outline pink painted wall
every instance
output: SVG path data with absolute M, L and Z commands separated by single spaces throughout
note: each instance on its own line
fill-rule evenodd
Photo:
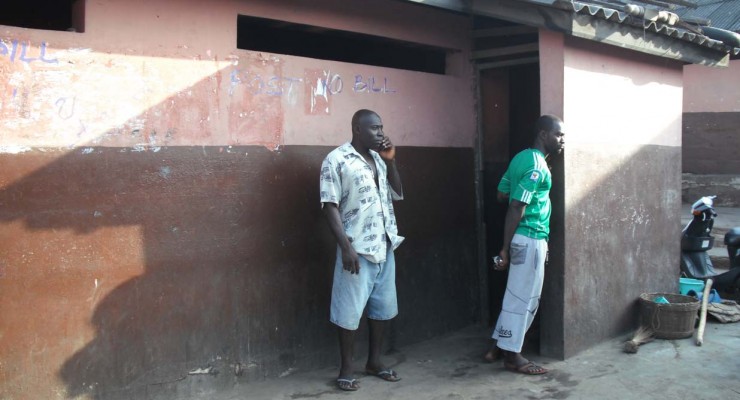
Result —
M 708 112 L 740 112 L 740 60 L 731 60 L 728 68 L 715 68 L 697 65 L 686 65 L 683 70 L 684 88 L 683 109 L 685 113 Z
M 564 36 L 556 32 L 541 29 L 539 33 L 540 80 L 541 92 L 541 113 L 563 116 L 563 109 L 564 61 Z
M 572 40 L 567 42 L 568 47 L 565 56 L 565 98 L 564 117 L 568 123 L 570 144 L 577 146 L 623 146 L 627 148 L 644 145 L 681 146 L 682 73 L 676 66 L 636 52 L 618 51 L 604 51 L 605 47 L 591 42 Z
M 16 40 L 25 49 L 27 61 L 7 56 L 0 58 L 3 76 L 2 131 L 3 146 L 64 147 L 92 144 L 109 146 L 214 145 L 263 144 L 269 147 L 294 144 L 335 144 L 347 139 L 347 118 L 359 107 L 377 109 L 398 145 L 472 147 L 475 130 L 465 18 L 390 2 L 373 7 L 353 6 L 346 2 L 281 2 L 183 2 L 177 8 L 165 1 L 134 3 L 109 1 L 87 3 L 85 34 L 6 28 L 2 39 L 8 48 Z M 255 15 L 369 33 L 451 49 L 447 76 L 247 51 L 236 49 L 236 14 Z M 135 130 L 166 133 L 154 139 L 129 134 Z M 332 86 L 327 94 L 321 86 L 328 79 Z M 372 79 L 379 91 L 375 92 L 366 84 Z M 431 27 L 445 25 L 444 33 Z
M 372 108 L 382 115 L 388 134 L 406 151 L 403 163 L 434 166 L 416 170 L 416 192 L 406 229 L 423 220 L 416 246 L 454 247 L 449 263 L 435 255 L 447 273 L 473 265 L 464 255 L 475 252 L 472 236 L 472 178 L 472 147 L 476 129 L 472 70 L 469 64 L 468 18 L 390 0 L 251 1 L 86 1 L 85 33 L 47 31 L 0 26 L 0 260 L 0 326 L 4 344 L 0 350 L 0 398 L 29 399 L 63 398 L 117 391 L 157 367 L 186 370 L 185 365 L 224 353 L 219 346 L 231 345 L 235 354 L 246 341 L 259 365 L 269 365 L 285 350 L 310 359 L 329 338 L 318 306 L 305 302 L 307 297 L 329 292 L 330 279 L 307 285 L 322 276 L 309 271 L 330 266 L 331 249 L 323 258 L 305 254 L 318 251 L 325 227 L 318 208 L 318 166 L 330 148 L 350 139 L 350 115 L 359 108 Z M 261 16 L 373 34 L 450 49 L 447 75 L 440 75 L 248 51 L 236 48 L 237 14 Z M 446 194 L 427 187 L 445 180 L 443 168 L 454 175 L 453 189 L 458 212 L 429 224 L 428 216 L 451 206 Z M 312 278 L 291 281 L 285 301 L 275 305 L 274 292 L 286 289 L 286 268 L 295 265 Z M 355 83 L 357 75 L 383 83 L 385 90 L 373 91 Z M 235 332 L 230 324 L 252 329 L 251 340 Z M 428 279 L 417 279 L 425 285 L 417 300 L 432 294 Z M 138 316 L 133 323 L 118 318 L 127 312 Z M 195 348 L 195 357 L 184 350 L 183 341 Z M 270 150 L 282 145 L 292 149 L 271 154 Z M 171 303 L 160 303 L 162 287 Z M 166 317 L 178 318 L 176 323 L 159 324 Z M 243 286 L 230 285 L 239 273 Z M 330 93 L 319 93 L 328 79 Z M 245 307 L 242 311 L 229 308 L 232 302 Z M 285 237 L 293 248 L 299 256 L 286 249 Z M 448 221 L 455 228 L 436 229 Z M 108 379 L 85 380 L 91 375 Z M 186 300 L 171 295 L 183 292 Z
M 8 27 L 0 30 L 0 38 L 8 49 L 17 41 L 18 55 L 0 57 L 0 81 L 1 146 L 70 147 L 89 145 L 153 147 L 167 145 L 237 145 L 260 144 L 272 148 L 279 145 L 332 145 L 348 140 L 348 119 L 357 108 L 371 108 L 379 112 L 397 145 L 411 146 L 472 147 L 475 128 L 472 81 L 467 35 L 468 21 L 463 17 L 386 0 L 369 7 L 362 1 L 264 1 L 170 2 L 160 0 L 129 2 L 115 1 L 87 2 L 85 33 L 43 31 Z M 248 51 L 236 49 L 236 20 L 238 13 L 361 32 L 450 49 L 447 75 L 440 75 Z M 328 80 L 330 90 L 322 90 Z
M 717 195 L 716 205 L 734 206 L 740 203 L 740 160 L 737 155 L 737 150 L 740 146 L 740 60 L 731 60 L 728 68 L 712 68 L 694 65 L 684 66 L 683 72 L 685 84 L 683 107 L 683 168 L 685 182 L 683 194 L 685 202 L 693 202 L 697 198 L 709 193 Z
M 642 292 L 673 292 L 677 288 L 679 243 L 676 239 L 680 227 L 682 76 L 681 64 L 634 52 L 573 38 L 565 38 L 564 119 L 567 125 L 566 148 L 564 155 L 564 306 L 565 354 L 570 355 L 608 338 L 627 332 L 636 326 L 635 303 Z
M 553 186 L 551 197 L 553 202 L 552 233 L 550 243 L 551 261 L 545 290 L 547 303 L 543 305 L 542 352 L 553 356 L 568 357 L 603 340 L 626 332 L 636 326 L 635 302 L 642 292 L 675 291 L 678 274 L 678 243 L 675 239 L 680 225 L 680 192 L 682 89 L 682 72 L 680 64 L 635 52 L 542 31 L 540 35 L 541 85 L 542 112 L 562 115 L 566 126 L 565 149 L 562 156 L 552 158 Z

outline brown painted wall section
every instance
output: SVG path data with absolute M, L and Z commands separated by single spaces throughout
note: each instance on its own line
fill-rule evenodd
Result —
M 692 203 L 703 196 L 716 194 L 715 205 L 720 206 L 735 207 L 740 206 L 740 160 L 737 153 L 740 148 L 740 60 L 731 60 L 728 68 L 711 68 L 694 65 L 684 65 L 684 97 L 682 167 L 683 176 L 682 189 L 682 198 L 685 203 Z
M 609 174 L 589 183 L 592 188 L 587 197 L 567 208 L 565 214 L 565 249 L 566 271 L 564 289 L 567 333 L 566 354 L 572 355 L 601 341 L 635 328 L 639 312 L 637 300 L 642 292 L 675 292 L 679 275 L 677 255 L 680 226 L 679 216 L 680 198 L 677 194 L 680 183 L 680 148 L 667 146 L 645 146 L 628 157 L 620 156 L 608 149 L 591 149 L 587 151 L 569 151 L 568 158 L 570 163 L 584 167 L 597 164 L 608 157 L 618 157 L 620 166 Z M 566 177 L 565 191 L 575 181 Z
M 95 398 L 172 398 L 283 373 L 291 368 L 311 368 L 332 363 L 337 357 L 334 329 L 327 320 L 335 244 L 319 209 L 318 168 L 329 147 L 289 146 L 277 153 L 258 147 L 167 147 L 156 153 L 97 148 L 85 153 L 76 151 L 59 158 L 45 151 L 1 156 L 0 169 L 13 183 L 0 190 L 0 216 L 3 256 L 0 265 L 0 311 L 4 346 L 0 350 L 2 366 L 0 398 L 43 399 L 88 394 Z M 417 341 L 471 324 L 478 316 L 476 283 L 472 158 L 471 149 L 399 148 L 398 157 L 407 199 L 397 204 L 398 223 L 407 239 L 397 252 L 400 316 L 393 322 L 392 337 L 395 345 Z M 189 376 L 187 371 L 211 366 L 219 375 Z
M 740 112 L 696 112 L 696 113 L 683 113 L 683 141 L 682 146 L 683 172 L 697 174 L 731 174 L 740 175 L 740 158 L 737 153 L 740 148 Z
M 703 196 L 712 195 L 716 196 L 715 206 L 736 207 L 740 206 L 740 158 L 737 153 L 740 148 L 740 112 L 698 112 L 683 114 L 682 179 L 682 202 L 691 204 Z

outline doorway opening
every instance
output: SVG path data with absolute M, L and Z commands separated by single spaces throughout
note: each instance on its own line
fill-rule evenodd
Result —
M 492 258 L 499 253 L 503 240 L 503 231 L 507 204 L 498 203 L 496 197 L 498 184 L 513 156 L 530 146 L 533 140 L 533 124 L 540 114 L 540 87 L 538 50 L 538 33 L 536 29 L 489 18 L 474 20 L 474 47 L 473 56 L 476 62 L 478 73 L 480 116 L 478 155 L 480 162 L 479 189 L 482 233 L 481 250 L 485 255 L 487 283 L 487 293 L 481 296 L 489 312 L 482 317 L 492 329 L 498 317 L 506 287 L 508 272 L 496 272 L 491 268 Z M 526 335 L 523 353 L 539 353 L 540 335 L 539 315 Z

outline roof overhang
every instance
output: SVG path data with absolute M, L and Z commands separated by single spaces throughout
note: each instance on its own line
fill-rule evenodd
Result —
M 597 9 L 569 1 L 533 0 L 406 0 L 414 3 L 432 6 L 454 11 L 495 18 L 535 27 L 542 28 L 581 38 L 687 63 L 715 66 L 728 66 L 731 48 L 709 38 L 651 22 L 637 26 L 630 18 L 622 16 L 618 11 L 601 8 Z

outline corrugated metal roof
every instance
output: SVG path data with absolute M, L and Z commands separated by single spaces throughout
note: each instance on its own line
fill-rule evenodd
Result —
M 617 9 L 617 5 L 612 8 L 604 6 L 603 3 L 597 4 L 589 3 L 588 0 L 584 1 L 576 1 L 564 0 L 556 2 L 556 6 L 562 8 L 571 5 L 574 12 L 588 15 L 592 17 L 607 20 L 611 22 L 633 26 L 649 31 L 706 47 L 723 52 L 735 55 L 740 54 L 740 48 L 733 48 L 724 44 L 723 42 L 709 38 L 703 35 L 695 33 L 687 29 L 682 28 L 655 21 L 646 20 L 642 18 L 634 17 L 623 11 Z
M 700 6 L 696 9 L 692 9 L 687 7 L 677 7 L 674 12 L 681 17 L 695 17 L 707 19 L 711 21 L 710 26 L 732 31 L 736 32 L 740 32 L 740 0 L 693 0 Z
M 401 0 L 455 11 L 497 18 L 521 24 L 565 32 L 583 38 L 612 44 L 659 56 L 682 60 L 686 62 L 709 65 L 726 65 L 727 61 L 725 54 L 740 55 L 740 47 L 735 48 L 701 34 L 698 26 L 689 24 L 681 20 L 674 25 L 634 16 L 626 12 L 628 4 L 640 5 L 654 13 L 659 7 L 637 0 L 447 0 Z M 607 26 L 611 23 L 618 24 L 634 32 L 634 35 L 607 36 L 620 28 Z M 650 33 L 656 41 L 639 42 L 645 37 L 636 37 L 641 31 Z M 667 3 L 663 0 L 667 11 L 675 12 L 678 7 Z M 707 2 L 710 7 L 719 0 L 689 0 Z M 589 24 L 592 28 L 600 24 L 599 31 L 589 31 Z M 688 47 L 681 50 L 681 42 L 687 43 Z M 563 13 L 570 13 L 569 17 L 563 20 Z M 656 36 L 666 36 L 667 43 Z M 717 6 L 712 12 L 720 12 L 721 7 Z M 677 42 L 675 47 L 669 42 L 674 40 Z M 579 26 L 575 26 L 576 19 L 580 20 Z M 604 20 L 610 22 L 604 24 L 597 20 Z M 694 46 L 700 47 L 696 49 L 689 49 Z M 732 0 L 733 4 L 740 0 Z

